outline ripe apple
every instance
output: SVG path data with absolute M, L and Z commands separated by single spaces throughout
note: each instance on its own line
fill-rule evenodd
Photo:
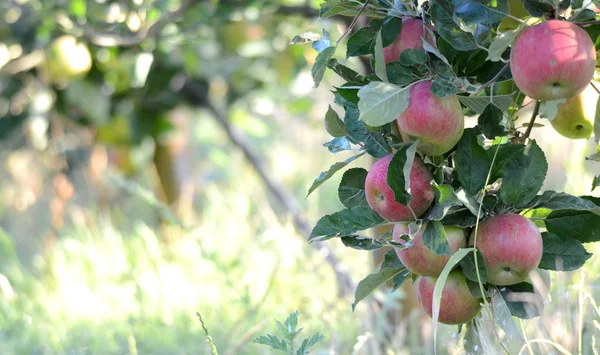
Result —
M 50 45 L 46 53 L 46 61 L 44 67 L 52 82 L 62 85 L 66 85 L 69 81 L 83 77 L 88 73 L 92 65 L 92 57 L 86 45 L 81 42 L 77 43 L 77 39 L 73 36 L 69 35 L 64 35 L 54 40 Z
M 412 246 L 405 248 L 395 248 L 396 252 L 400 260 L 406 268 L 412 272 L 422 276 L 439 276 L 449 259 L 451 255 L 440 255 L 433 252 L 423 243 L 423 236 L 426 225 L 423 225 L 417 233 L 412 237 Z M 467 239 L 463 229 L 456 227 L 444 227 L 451 253 L 455 253 L 458 249 L 466 247 L 467 243 Z M 408 223 L 395 224 L 393 231 L 393 240 L 402 244 L 406 244 L 404 240 L 399 237 L 404 234 L 409 234 Z
M 441 323 L 453 325 L 456 324 L 463 324 L 473 319 L 480 312 L 481 308 L 480 300 L 472 296 L 467 285 L 465 277 L 461 270 L 456 270 L 449 273 L 443 288 L 440 304 L 440 310 L 438 320 Z M 428 277 L 420 276 L 416 282 L 417 294 L 420 303 L 427 316 L 432 317 L 433 293 L 437 277 Z
M 388 168 L 393 155 L 393 153 L 380 159 L 374 163 L 366 178 L 365 185 L 366 198 L 369 206 L 385 219 L 389 221 L 413 221 L 414 217 L 408 206 L 403 205 L 395 200 L 393 191 L 387 183 Z M 412 166 L 410 176 L 410 186 L 412 199 L 409 205 L 417 217 L 421 216 L 430 206 L 434 197 L 434 190 L 430 183 L 433 178 L 432 174 L 427 168 L 420 158 L 415 157 Z
M 421 20 L 409 17 L 404 17 L 402 21 L 402 26 L 398 38 L 390 45 L 383 49 L 384 59 L 386 64 L 394 61 L 398 61 L 402 52 L 408 49 L 423 49 L 422 37 L 426 38 L 428 42 L 433 42 L 433 40 L 427 31 L 424 30 L 424 25 Z
M 406 140 L 419 138 L 421 142 L 418 147 L 419 152 L 432 156 L 444 154 L 454 147 L 461 137 L 464 131 L 464 119 L 459 101 L 456 95 L 450 96 L 440 99 L 431 92 L 432 81 L 424 81 L 413 85 L 409 90 L 410 96 L 408 107 L 397 117 L 397 124 L 402 137 Z
M 488 270 L 487 282 L 496 285 L 512 285 L 526 280 L 529 272 L 537 268 L 542 258 L 543 246 L 541 234 L 535 224 L 525 217 L 517 214 L 505 214 L 491 217 L 485 220 L 479 225 L 476 246 L 483 256 Z M 470 246 L 475 245 L 475 230 L 472 231 L 469 241 Z
M 566 102 L 559 106 L 557 114 L 554 120 L 550 121 L 553 128 L 559 133 L 565 137 L 573 139 L 587 139 L 591 137 L 593 132 L 596 106 L 598 95 L 594 89 L 590 85 L 580 94 L 567 100 Z
M 596 53 L 593 42 L 587 32 L 573 23 L 556 20 L 550 20 L 527 28 L 521 32 L 515 41 L 510 54 L 510 68 L 517 87 L 526 95 L 536 100 L 554 100 L 573 97 L 582 92 L 592 79 L 595 70 L 596 60 Z

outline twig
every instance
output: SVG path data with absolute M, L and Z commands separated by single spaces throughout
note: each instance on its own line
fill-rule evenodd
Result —
M 600 94 L 600 90 L 596 86 L 592 80 L 590 83 L 591 85 L 598 94 Z
M 202 327 L 204 331 L 208 342 L 211 348 L 212 354 L 214 355 L 218 355 L 218 353 L 216 347 L 212 341 L 212 337 L 210 336 L 208 331 L 203 321 L 201 314 L 198 312 L 196 312 L 197 317 L 198 317 Z
M 475 96 L 486 88 L 493 84 L 509 67 L 509 63 L 507 63 L 493 78 L 481 86 L 480 87 L 479 89 L 470 95 L 471 96 Z
M 262 159 L 258 156 L 247 142 L 245 138 L 238 130 L 231 126 L 225 116 L 208 101 L 206 89 L 195 84 L 189 79 L 182 88 L 183 92 L 191 97 L 190 101 L 207 108 L 211 113 L 215 120 L 227 134 L 231 142 L 241 149 L 246 159 L 252 166 L 270 192 L 291 216 L 296 230 L 307 238 L 309 237 L 312 229 L 306 218 L 303 214 L 296 200 L 286 188 L 269 174 L 270 171 Z M 338 296 L 342 297 L 354 289 L 356 285 L 349 274 L 342 268 L 338 259 L 328 247 L 321 243 L 310 243 L 311 246 L 324 254 L 325 260 L 332 268 L 336 276 L 338 284 Z
M 364 4 L 361 8 L 359 12 L 354 18 L 353 20 L 344 33 L 336 42 L 336 46 L 339 45 L 339 44 L 346 35 L 351 32 L 353 28 L 364 11 L 369 3 L 370 0 L 366 0 Z
M 536 102 L 533 113 L 528 126 L 521 140 L 524 143 L 529 136 L 533 128 L 535 120 L 539 112 L 540 105 L 541 103 L 540 101 L 536 101 Z
M 576 22 L 572 22 L 572 23 L 577 25 L 581 27 L 585 27 L 590 25 L 599 24 L 600 24 L 600 20 L 595 20 L 593 21 Z

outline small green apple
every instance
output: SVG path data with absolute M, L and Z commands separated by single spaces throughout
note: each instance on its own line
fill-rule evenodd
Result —
M 550 122 L 552 126 L 557 132 L 565 137 L 572 139 L 587 139 L 591 137 L 593 132 L 596 106 L 598 95 L 592 87 L 588 86 L 583 93 L 569 99 L 559 107 L 555 119 Z

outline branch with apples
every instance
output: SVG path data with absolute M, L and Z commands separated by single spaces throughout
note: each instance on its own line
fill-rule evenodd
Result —
M 363 75 L 342 63 L 335 55 L 341 40 L 332 40 L 329 33 L 296 36 L 293 43 L 310 43 L 319 53 L 311 72 L 317 87 L 329 69 L 346 82 L 334 88 L 333 106 L 325 114 L 325 129 L 333 138 L 323 145 L 332 153 L 357 152 L 320 174 L 309 189 L 308 195 L 360 157 L 369 155 L 377 159 L 370 170 L 352 167 L 344 171 L 337 193 L 345 209 L 322 217 L 313 228 L 309 241 L 314 243 L 337 238 L 347 247 L 369 251 L 391 246 L 379 270 L 358 283 L 352 308 L 381 285 L 391 282 L 395 290 L 410 279 L 415 283 L 422 309 L 434 320 L 434 336 L 438 323 L 466 325 L 467 333 L 475 334 L 485 319 L 497 324 L 492 329 L 499 351 L 510 353 L 518 350 L 519 342 L 507 342 L 497 310 L 523 319 L 539 316 L 549 287 L 549 271 L 571 271 L 582 267 L 591 256 L 584 244 L 600 241 L 600 199 L 590 196 L 577 196 L 555 191 L 540 191 L 549 169 L 544 152 L 530 136 L 538 119 L 548 120 L 553 128 L 566 139 L 600 139 L 600 119 L 597 108 L 598 94 L 592 81 L 596 73 L 600 26 L 594 4 L 577 1 L 524 1 L 468 2 L 457 0 L 430 0 L 419 6 L 414 2 L 379 0 L 353 1 L 327 0 L 321 4 L 320 18 L 337 15 L 369 17 L 369 25 L 341 36 L 348 37 L 345 57 L 369 57 L 374 74 Z M 534 107 L 530 123 L 522 127 L 516 125 L 517 116 L 530 106 Z M 365 231 L 381 225 L 393 225 L 393 231 L 373 238 Z M 464 116 L 477 116 L 477 125 L 466 129 Z M 595 178 L 591 191 L 600 185 L 599 177 Z M 525 293 L 536 297 L 516 297 Z

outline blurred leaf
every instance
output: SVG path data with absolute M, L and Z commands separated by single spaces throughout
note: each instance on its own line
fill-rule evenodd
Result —
M 314 88 L 318 87 L 323 77 L 325 71 L 327 67 L 327 64 L 333 55 L 335 51 L 336 47 L 329 47 L 320 52 L 316 59 L 311 71 L 314 82 Z
M 575 239 L 561 237 L 549 232 L 542 233 L 543 243 L 543 253 L 541 261 L 538 267 L 542 269 L 561 271 L 571 271 L 576 270 L 584 265 L 587 260 L 593 255 L 587 252 L 582 243 Z
M 331 46 L 331 41 L 330 36 L 327 30 L 323 29 L 323 34 L 322 38 L 312 43 L 312 48 L 316 50 L 316 51 L 320 53 L 321 52 L 325 49 Z
M 285 341 L 277 337 L 270 334 L 265 335 L 267 336 L 260 336 L 255 339 L 254 342 L 259 344 L 271 346 L 274 349 L 283 351 L 287 351 L 287 345 Z
M 410 177 L 415 156 L 416 150 L 419 142 L 418 140 L 413 142 L 407 143 L 399 147 L 390 162 L 386 179 L 388 185 L 394 193 L 394 197 L 396 201 L 404 205 L 408 205 L 412 199 L 410 184 Z
M 482 24 L 492 24 L 501 21 L 508 13 L 508 5 L 507 0 L 475 0 L 477 1 L 469 0 L 454 0 L 453 2 L 456 7 L 455 13 L 457 17 L 461 18 L 467 25 Z
M 451 255 L 450 247 L 449 246 L 446 233 L 443 225 L 438 221 L 428 221 L 425 230 L 423 234 L 423 241 L 426 247 L 431 251 L 436 254 L 441 255 Z
M 506 128 L 502 124 L 503 116 L 503 112 L 494 105 L 492 104 L 488 104 L 478 118 L 478 126 L 482 133 L 489 139 L 493 139 L 498 136 L 504 136 L 507 132 Z
M 372 126 L 380 126 L 393 121 L 408 107 L 410 95 L 408 88 L 402 88 L 390 83 L 376 82 L 370 82 L 369 84 L 361 88 L 358 93 L 360 100 L 358 104 L 358 108 L 360 112 L 360 120 Z
M 96 125 L 99 125 L 107 123 L 109 119 L 111 103 L 110 98 L 103 93 L 100 87 L 87 81 L 74 81 L 65 89 L 65 98 L 68 104 L 76 108 L 80 114 L 91 121 Z
M 523 151 L 514 155 L 512 160 L 508 161 L 504 168 L 502 185 L 499 191 L 500 197 L 504 203 L 510 206 L 526 204 L 534 199 L 544 182 L 548 168 L 548 164 L 545 155 L 533 139 Z
M 559 106 L 563 104 L 566 100 L 567 99 L 560 99 L 556 100 L 550 101 L 545 101 L 541 103 L 539 113 L 541 118 L 546 118 L 550 121 L 554 120 L 557 114 Z
M 454 159 L 455 172 L 461 185 L 469 195 L 476 195 L 485 185 L 489 169 L 490 169 L 491 161 L 484 148 L 480 146 L 476 135 L 472 129 L 466 129 L 461 139 L 457 144 Z
M 347 137 L 338 137 L 340 138 L 335 138 L 332 140 L 323 144 L 332 153 L 337 153 L 341 151 L 350 150 L 352 149 L 350 142 Z
M 81 18 L 85 17 L 86 13 L 86 1 L 84 0 L 70 0 L 69 3 L 69 10 L 71 14 L 77 17 L 81 17 Z
M 357 231 L 371 228 L 384 222 L 384 220 L 374 211 L 367 206 L 357 206 L 350 209 L 346 209 L 321 218 L 313 229 L 309 238 L 311 240 L 318 238 L 322 240 L 329 239 L 334 237 L 349 236 L 353 235 Z
M 399 268 L 382 268 L 379 272 L 369 275 L 358 284 L 355 294 L 355 298 L 352 307 L 353 312 L 357 304 L 382 285 L 390 280 L 399 274 L 407 270 L 403 267 Z
M 317 343 L 325 338 L 324 336 L 318 333 L 316 333 L 309 336 L 310 337 L 304 339 L 297 351 L 295 355 L 305 355 L 309 353 L 310 348 L 311 348 Z
M 375 250 L 383 247 L 383 244 L 377 240 L 368 237 L 354 236 L 345 236 L 340 238 L 344 246 L 359 250 Z
M 338 188 L 338 195 L 340 200 L 345 207 L 350 208 L 362 205 L 367 205 L 367 202 L 365 194 L 365 183 L 368 172 L 362 168 L 351 168 L 344 173 Z
M 599 145 L 600 143 L 600 97 L 599 97 L 596 103 L 595 117 L 594 120 L 594 139 L 596 144 Z M 600 151 L 597 147 L 596 151 L 600 153 Z
M 525 9 L 534 17 L 541 17 L 550 12 L 554 10 L 554 0 L 523 0 Z
M 346 128 L 343 121 L 339 117 L 337 113 L 332 109 L 330 104 L 324 120 L 325 126 L 326 131 L 333 137 L 339 138 L 340 137 L 344 137 L 346 134 Z
M 386 65 L 384 60 L 382 40 L 381 37 L 382 35 L 380 30 L 376 36 L 374 51 L 375 65 L 374 67 L 376 75 L 384 82 L 389 82 L 388 77 L 387 79 Z
M 291 40 L 289 44 L 295 45 L 296 44 L 302 44 L 314 42 L 318 41 L 322 39 L 322 35 L 314 32 L 309 31 L 296 36 Z M 313 48 L 317 50 L 318 52 L 322 52 L 321 51 L 313 46 Z M 328 33 L 324 28 L 323 32 L 328 34 Z M 321 50 L 323 49 L 325 48 L 321 48 Z
M 308 191 L 307 197 L 322 184 L 334 175 L 338 171 L 343 168 L 348 164 L 363 155 L 365 153 L 360 153 L 349 158 L 342 162 L 338 162 L 332 165 L 328 170 L 323 172 L 316 178 L 311 186 Z
M 594 20 L 596 15 L 595 11 L 590 9 L 583 9 L 575 14 L 575 16 L 570 17 L 567 21 L 574 22 L 583 22 L 587 21 Z
M 335 58 L 331 58 L 328 64 L 328 67 L 338 74 L 338 75 L 349 83 L 359 85 L 363 85 L 369 82 L 364 76 L 359 74 L 355 71 L 341 64 Z
M 600 241 L 600 216 L 590 211 L 570 210 L 558 210 L 550 213 L 544 220 L 548 231 L 561 238 L 578 240 L 582 243 L 586 243 Z
M 529 302 L 522 301 L 520 296 L 524 294 L 530 294 L 529 297 L 533 297 L 535 295 L 533 285 L 527 282 L 523 282 L 518 284 L 508 286 L 504 286 L 499 289 L 499 291 L 507 306 L 513 316 L 524 319 L 529 319 L 540 315 L 535 307 Z
M 596 176 L 593 179 L 591 191 L 595 190 L 599 185 L 600 187 L 600 175 Z
M 501 110 L 503 112 L 507 111 L 511 105 L 513 101 L 513 95 L 512 94 L 508 95 L 500 95 L 491 97 L 489 96 L 458 96 L 460 102 L 465 106 L 469 108 L 479 114 L 483 112 L 487 105 L 491 103 Z

